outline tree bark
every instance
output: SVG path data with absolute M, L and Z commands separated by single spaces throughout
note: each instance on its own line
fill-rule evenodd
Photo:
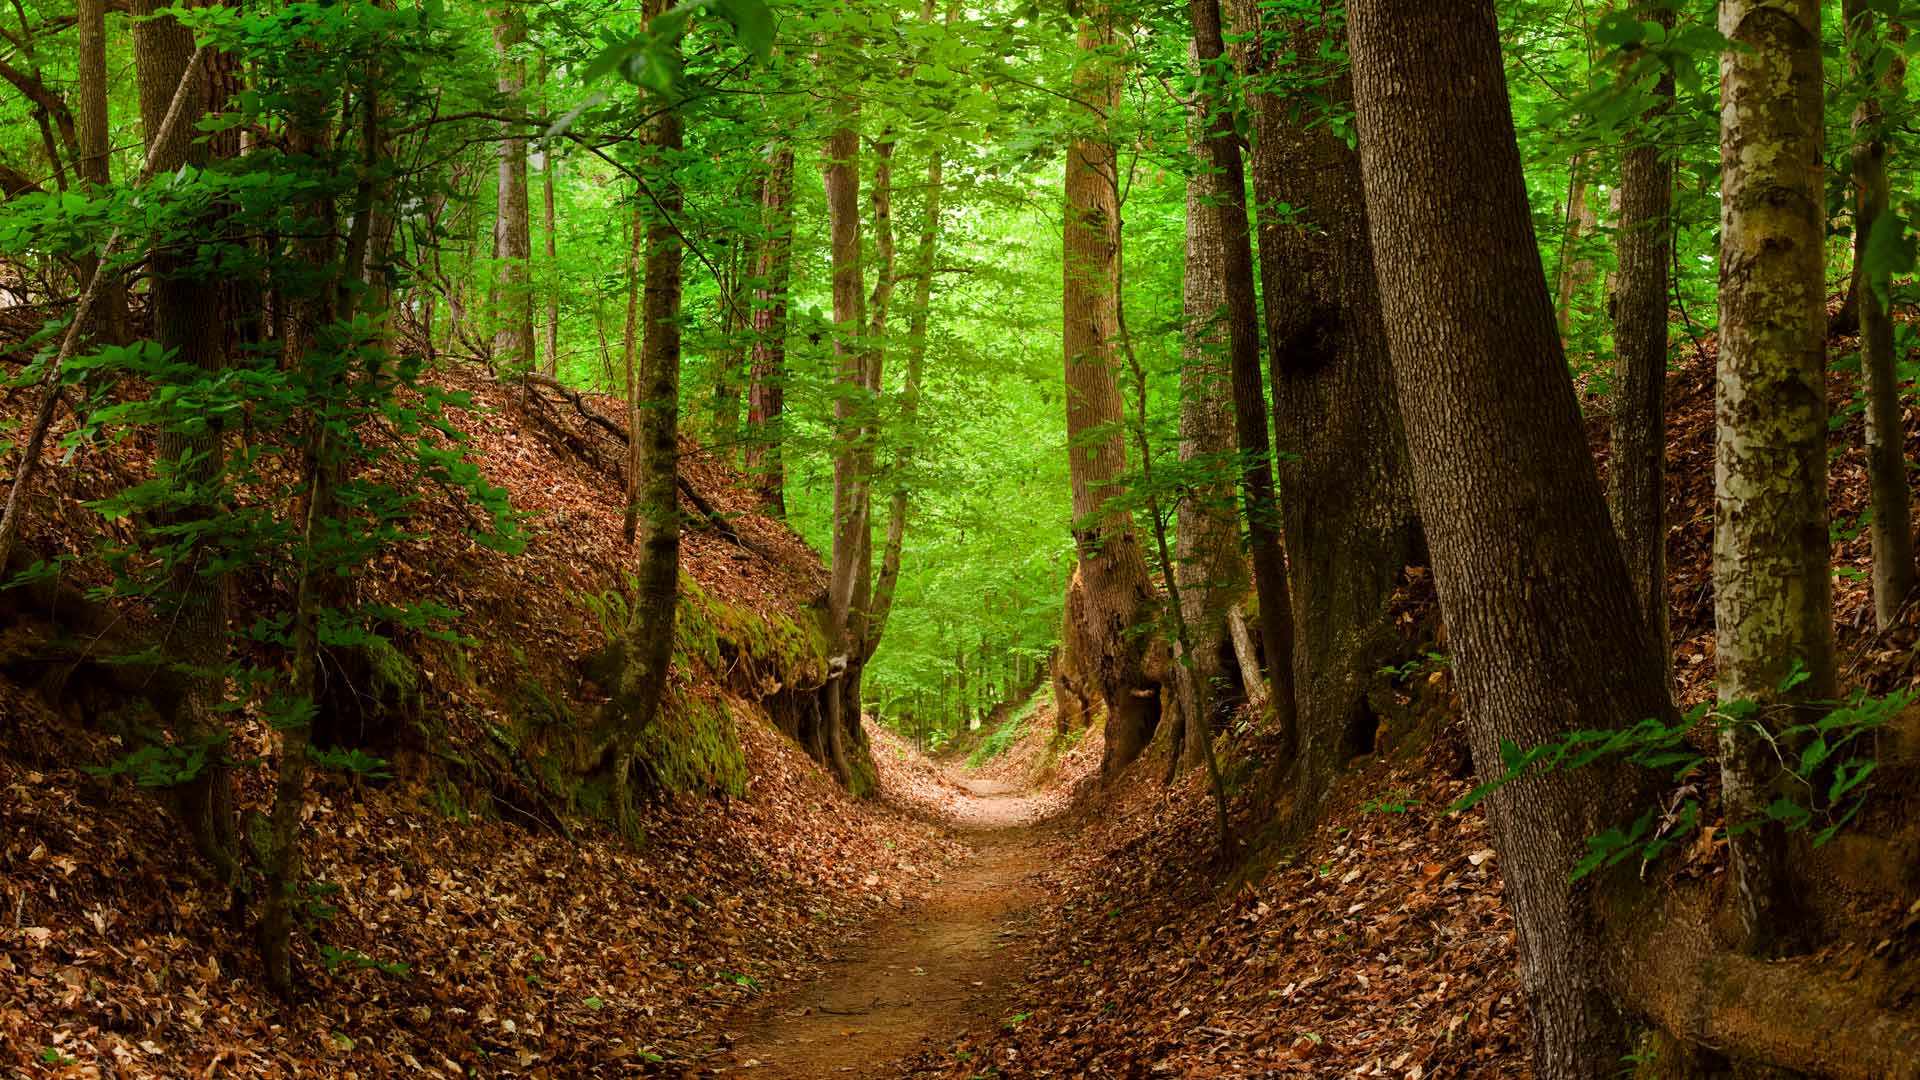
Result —
M 498 154 L 497 204 L 495 229 L 496 287 L 500 308 L 494 342 L 495 360 L 515 371 L 532 370 L 535 360 L 533 301 L 530 279 L 531 240 L 528 180 L 528 148 L 522 121 L 526 75 L 525 59 L 513 55 L 513 49 L 526 41 L 525 17 L 515 5 L 504 5 L 489 10 L 498 67 L 498 87 L 508 119 L 502 122 Z
M 615 807 L 622 834 L 635 835 L 631 796 L 626 783 L 637 738 L 655 721 L 665 694 L 675 635 L 681 528 L 678 489 L 678 424 L 683 248 L 673 217 L 680 212 L 684 197 L 676 172 L 683 139 L 678 102 L 662 100 L 648 132 L 645 174 L 654 199 L 645 227 L 644 337 L 637 377 L 643 400 L 632 430 L 633 466 L 638 467 L 638 505 L 643 528 L 629 636 L 614 706 L 621 710 L 625 745 L 618 750 Z M 666 0 L 648 0 L 643 14 L 651 22 L 667 9 Z
M 189 90 L 182 119 L 169 127 L 165 119 L 189 69 L 195 48 L 193 33 L 171 16 L 161 16 L 162 0 L 135 0 L 133 7 L 139 107 L 148 141 L 146 172 L 154 176 L 186 166 L 202 167 L 209 161 L 208 147 L 196 139 L 196 120 L 206 112 L 209 81 L 203 71 Z M 164 648 L 203 674 L 193 679 L 175 721 L 177 734 L 187 740 L 224 741 L 225 729 L 214 709 L 223 693 L 229 599 L 225 576 L 197 573 L 198 559 L 177 555 L 169 600 L 178 607 L 164 621 L 174 629 Z M 163 348 L 176 351 L 176 360 L 211 375 L 224 365 L 218 291 L 194 275 L 194 258 L 165 242 L 155 242 L 149 254 L 152 337 Z M 206 492 L 186 499 L 167 516 L 175 524 L 217 514 L 214 491 L 225 462 L 222 425 L 212 422 L 193 435 L 173 428 L 158 433 L 156 458 L 162 477 L 184 492 Z M 232 787 L 222 748 L 216 744 L 200 774 L 182 786 L 179 793 L 188 827 L 201 854 L 230 879 L 237 871 Z
M 1293 206 L 1290 216 L 1270 216 L 1260 221 L 1260 244 L 1277 438 L 1288 455 L 1278 468 L 1298 641 L 1289 658 L 1298 686 L 1299 754 L 1278 785 L 1279 816 L 1289 831 L 1312 825 L 1339 765 L 1370 748 L 1378 723 L 1367 701 L 1368 686 L 1401 645 L 1389 614 L 1390 598 L 1405 566 L 1419 558 L 1420 536 L 1405 438 L 1392 380 L 1357 154 L 1330 127 L 1271 93 L 1253 93 L 1253 185 L 1260 206 Z M 1235 9 L 1235 33 L 1251 38 L 1250 73 L 1315 81 L 1334 104 L 1351 101 L 1351 79 L 1343 72 L 1318 70 L 1322 30 L 1301 20 L 1260 30 L 1258 5 L 1241 0 Z
M 551 377 L 558 377 L 559 309 L 555 178 L 556 160 L 549 148 L 542 156 L 543 220 L 544 240 L 547 271 L 550 277 L 545 299 L 544 350 L 543 364 L 545 373 Z
M 79 154 L 74 167 L 81 183 L 104 189 L 111 184 L 105 20 L 107 0 L 77 0 L 76 11 L 78 38 L 77 75 L 78 112 L 76 116 Z M 122 344 L 131 339 L 127 320 L 127 299 L 125 283 L 114 273 L 100 283 L 101 294 L 95 305 L 95 324 L 99 338 L 110 344 Z M 89 279 L 99 269 L 99 258 L 89 255 L 82 258 L 83 279 Z
M 869 367 L 871 355 L 862 338 L 866 328 L 859 204 L 860 145 L 858 104 L 850 94 L 838 94 L 833 101 L 834 128 L 827 141 L 824 180 L 829 218 L 832 312 L 835 326 L 834 345 L 838 369 L 834 409 L 833 522 L 829 592 L 829 633 L 836 671 L 827 691 L 828 765 L 843 786 L 854 783 L 847 730 L 858 731 L 860 706 L 855 679 L 867 629 L 863 555 L 870 557 L 870 490 L 862 466 L 862 442 L 871 402 Z
M 1594 263 L 1581 252 L 1581 240 L 1597 228 L 1598 220 L 1591 200 L 1587 174 L 1589 155 L 1584 152 L 1575 156 L 1569 164 L 1569 199 L 1565 214 L 1566 223 L 1559 254 L 1556 308 L 1559 331 L 1564 342 L 1569 341 L 1575 299 L 1592 280 Z
M 623 371 L 629 430 L 635 432 L 642 431 L 642 409 L 645 398 L 636 364 L 642 333 L 641 285 L 644 268 L 643 257 L 648 218 L 644 189 L 636 185 L 632 215 L 629 224 L 629 246 L 626 270 L 626 307 L 623 338 Z M 643 440 L 635 439 L 629 442 L 626 501 L 623 523 L 623 538 L 630 545 L 636 540 L 641 503 Z
M 1825 386 L 1820 5 L 1814 0 L 1721 0 L 1720 31 L 1736 44 L 1722 56 L 1722 223 L 1716 453 L 1716 522 L 1713 567 L 1720 700 L 1751 700 L 1764 706 L 1831 699 L 1836 691 L 1827 506 L 1827 406 Z M 1799 945 L 1798 898 L 1789 865 L 1791 841 L 1776 822 L 1730 836 L 1735 898 L 1746 948 L 1762 955 Z M 1762 821 L 1783 780 L 1774 749 L 1763 735 L 1737 723 L 1721 730 L 1723 799 L 1729 824 Z M 1796 664 L 1808 675 L 1798 687 L 1782 690 Z M 1773 726 L 1770 709 L 1758 721 Z
M 784 410 L 785 346 L 792 222 L 793 151 L 790 144 L 782 143 L 773 151 L 761 190 L 761 215 L 762 235 L 754 266 L 753 338 L 748 408 L 747 471 L 753 477 L 763 502 L 776 516 L 785 517 L 782 418 Z
M 1255 293 L 1251 232 L 1245 198 L 1245 175 L 1225 89 L 1232 64 L 1226 53 L 1219 0 L 1190 0 L 1189 7 L 1203 79 L 1195 101 L 1201 114 L 1201 170 L 1197 177 L 1206 187 L 1203 201 L 1217 220 L 1224 281 L 1224 321 L 1232 376 L 1235 428 L 1244 463 L 1240 481 L 1248 534 L 1248 549 L 1272 685 L 1270 697 L 1282 743 L 1282 757 L 1291 756 L 1299 744 L 1293 664 L 1294 628 L 1273 472 L 1265 386 L 1261 367 L 1259 315 Z
M 1118 387 L 1120 235 L 1116 152 L 1104 129 L 1119 101 L 1120 81 L 1110 56 L 1095 54 L 1117 43 L 1108 12 L 1098 11 L 1081 20 L 1077 43 L 1085 56 L 1073 78 L 1078 97 L 1101 111 L 1093 118 L 1098 134 L 1075 137 L 1068 146 L 1065 182 L 1066 206 L 1063 236 L 1063 333 L 1066 411 L 1072 502 L 1086 635 L 1107 713 L 1102 776 L 1111 780 L 1149 745 L 1159 718 L 1161 685 L 1158 674 L 1149 670 L 1149 634 L 1143 631 L 1156 601 L 1130 511 L 1106 509 L 1107 501 L 1125 494 L 1120 481 L 1126 467 L 1124 406 Z
M 1895 367 L 1895 351 L 1889 290 L 1890 273 L 1870 266 L 1869 243 L 1874 229 L 1889 212 L 1887 114 L 1900 111 L 1906 72 L 1904 56 L 1891 45 L 1895 38 L 1905 39 L 1904 27 L 1890 19 L 1883 40 L 1876 30 L 1876 13 L 1866 0 L 1846 0 L 1843 7 L 1851 74 L 1856 80 L 1869 81 L 1883 49 L 1890 62 L 1878 84 L 1859 86 L 1862 96 L 1851 117 L 1854 225 L 1854 260 L 1851 289 L 1857 307 L 1861 365 L 1866 398 L 1865 439 L 1873 518 L 1870 529 L 1873 557 L 1872 588 L 1877 629 L 1891 627 L 1915 585 L 1916 571 L 1902 409 Z
M 1221 217 L 1211 203 L 1219 198 L 1220 178 L 1208 175 L 1205 161 L 1187 183 L 1183 361 L 1180 371 L 1180 460 L 1190 468 L 1211 470 L 1207 482 L 1196 482 L 1179 502 L 1173 577 L 1189 639 L 1187 657 L 1173 672 L 1178 693 L 1172 769 L 1187 761 L 1198 761 L 1199 740 L 1188 736 L 1200 721 L 1203 698 L 1214 701 L 1220 695 L 1207 692 L 1222 675 L 1227 615 L 1248 587 L 1248 570 L 1241 551 L 1232 459 L 1239 445 L 1234 425 L 1232 367 L 1229 355 L 1225 244 Z M 1202 145 L 1210 114 L 1218 105 L 1198 98 L 1188 107 L 1191 144 Z M 1257 664 L 1249 674 L 1257 681 L 1260 677 Z
M 1616 241 L 1618 271 L 1614 303 L 1615 376 L 1608 478 L 1610 511 L 1646 628 L 1671 680 L 1672 662 L 1666 582 L 1666 466 L 1665 384 L 1668 355 L 1671 239 L 1672 168 L 1656 138 L 1659 122 L 1672 105 L 1675 87 L 1672 71 L 1664 68 L 1652 86 L 1652 99 L 1622 156 L 1620 188 L 1620 226 Z M 1671 29 L 1676 17 L 1671 9 L 1659 3 L 1646 5 L 1641 16 Z
M 1360 156 L 1389 349 L 1424 523 L 1476 766 L 1484 778 L 1502 774 L 1502 742 L 1534 747 L 1576 729 L 1613 728 L 1671 714 L 1661 664 L 1648 644 L 1585 440 L 1533 231 L 1507 94 L 1492 0 L 1435 6 L 1415 0 L 1352 0 L 1348 22 Z M 1595 764 L 1577 774 L 1532 774 L 1497 791 L 1487 802 L 1519 937 L 1522 980 L 1532 1018 L 1535 1074 L 1547 1080 L 1612 1076 L 1627 1048 L 1627 1028 L 1607 988 L 1597 892 L 1609 879 L 1568 881 L 1585 839 L 1615 824 L 1614 816 L 1643 802 L 1637 778 L 1621 769 Z

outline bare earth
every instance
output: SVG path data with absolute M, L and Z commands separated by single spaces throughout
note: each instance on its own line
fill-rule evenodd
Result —
M 749 1075 L 757 1078 L 888 1077 L 903 1075 L 902 1062 L 931 1042 L 941 1042 L 977 1024 L 1003 1022 L 1014 1012 L 1005 992 L 1023 965 L 1018 958 L 1028 909 L 1042 894 L 1030 877 L 1041 863 L 1026 825 L 1036 817 L 1037 799 L 1004 782 L 955 778 L 967 791 L 955 799 L 950 818 L 975 855 L 941 884 L 929 902 L 886 922 L 836 960 L 823 978 L 780 995 L 748 1014 L 733 1032 L 733 1060 L 717 1069 L 720 1075 Z

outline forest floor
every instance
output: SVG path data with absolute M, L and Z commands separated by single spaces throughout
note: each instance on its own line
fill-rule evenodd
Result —
M 935 886 L 932 896 L 914 911 L 884 920 L 832 962 L 820 978 L 763 1003 L 734 1036 L 734 1065 L 718 1070 L 722 1076 L 746 1071 L 760 1077 L 797 1078 L 826 1076 L 877 1077 L 898 1075 L 900 1061 L 981 1022 L 998 1021 L 1008 987 L 1021 965 L 1008 961 L 1032 934 L 1030 910 L 1042 894 L 1035 876 L 1045 863 L 1033 822 L 1044 799 L 1006 781 L 957 777 L 964 792 L 955 799 L 953 826 L 971 851 L 971 858 Z

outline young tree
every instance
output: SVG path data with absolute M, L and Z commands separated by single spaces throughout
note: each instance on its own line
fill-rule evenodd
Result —
M 636 471 L 637 506 L 644 526 L 624 662 L 616 694 L 616 705 L 622 711 L 626 744 L 620 748 L 615 772 L 616 812 L 622 832 L 634 834 L 628 779 L 637 737 L 654 722 L 665 694 L 674 643 L 680 562 L 681 521 L 678 490 L 678 443 L 683 245 L 677 220 L 685 202 L 677 173 L 683 140 L 679 103 L 660 93 L 647 98 L 656 111 L 649 124 L 641 183 L 646 190 L 643 342 L 635 382 L 641 405 L 631 431 L 630 467 Z M 647 0 L 644 16 L 651 24 L 667 10 L 666 0 Z
M 108 81 L 106 47 L 106 0 L 76 0 L 76 16 L 78 36 L 77 81 L 79 107 L 76 115 L 79 151 L 74 170 L 82 183 L 103 189 L 111 183 L 110 136 L 108 128 Z M 126 285 L 116 274 L 100 283 L 101 294 L 95 305 L 95 319 L 100 338 L 110 343 L 123 343 L 128 340 Z M 94 255 L 83 256 L 82 267 L 88 279 L 98 270 L 99 260 Z
M 1159 718 L 1161 682 L 1148 655 L 1152 636 L 1144 631 L 1155 597 L 1130 512 L 1107 508 L 1124 491 L 1118 480 L 1126 470 L 1124 403 L 1115 380 L 1119 362 L 1119 282 L 1121 251 L 1118 160 L 1108 127 L 1122 90 L 1115 51 L 1122 47 L 1106 9 L 1090 11 L 1080 22 L 1077 41 L 1082 54 L 1072 81 L 1087 112 L 1086 127 L 1070 141 L 1066 161 L 1063 254 L 1063 289 L 1066 413 L 1075 536 L 1085 635 L 1097 653 L 1091 659 L 1108 710 L 1102 775 L 1111 779 L 1148 746 Z
M 1907 66 L 1896 40 L 1905 38 L 1905 26 L 1890 17 L 1882 33 L 1874 5 L 1864 0 L 1848 0 L 1842 5 L 1850 68 L 1859 99 L 1851 117 L 1854 254 L 1851 291 L 1859 325 L 1861 368 L 1866 389 L 1865 437 L 1872 506 L 1873 595 L 1877 629 L 1888 629 L 1915 586 L 1916 572 L 1902 408 L 1895 368 L 1895 350 L 1889 290 L 1891 275 L 1885 265 L 1876 265 L 1875 234 L 1900 227 L 1889 211 L 1888 148 L 1889 113 L 1899 114 Z
M 1671 237 L 1672 167 L 1657 137 L 1661 121 L 1673 103 L 1675 84 L 1673 71 L 1641 49 L 1624 58 L 1624 79 L 1646 79 L 1653 64 L 1651 100 L 1622 155 L 1619 192 L 1621 225 L 1616 237 L 1618 272 L 1613 302 L 1615 371 L 1608 479 L 1610 511 L 1653 645 L 1671 667 L 1666 564 L 1666 455 L 1665 386 L 1667 368 Z M 1642 17 L 1671 30 L 1675 13 L 1663 0 L 1642 6 Z
M 530 282 L 531 232 L 528 180 L 528 145 L 524 129 L 526 61 L 515 52 L 526 40 L 525 18 L 517 5 L 508 3 L 489 9 L 499 73 L 498 84 L 507 119 L 502 121 L 498 154 L 497 205 L 494 240 L 497 297 L 500 308 L 494 342 L 495 361 L 518 373 L 532 370 L 535 359 L 533 297 Z
M 1409 0 L 1351 0 L 1348 30 L 1360 155 L 1389 351 L 1474 760 L 1483 777 L 1500 773 L 1502 743 L 1537 746 L 1576 728 L 1614 728 L 1671 713 L 1662 666 L 1642 627 L 1581 426 L 1530 217 L 1504 77 L 1492 0 L 1434 6 Z M 1644 794 L 1632 774 L 1602 764 L 1578 775 L 1535 774 L 1504 787 L 1488 803 L 1519 939 L 1522 979 L 1532 1019 L 1535 1075 L 1548 1079 L 1613 1076 L 1627 1047 L 1627 1027 L 1609 989 L 1600 930 L 1602 891 L 1569 878 L 1587 837 L 1602 831 Z
M 1713 567 L 1719 696 L 1723 702 L 1750 701 L 1766 706 L 1757 723 L 1775 724 L 1778 704 L 1830 700 L 1836 693 L 1827 497 L 1825 335 L 1821 13 L 1818 0 L 1721 0 L 1719 29 L 1733 43 L 1722 57 L 1720 345 L 1717 370 L 1716 517 Z M 1793 944 L 1800 928 L 1783 826 L 1771 823 L 1731 836 L 1735 893 L 1747 947 L 1758 954 Z M 1723 796 L 1729 822 L 1764 821 L 1780 775 L 1773 740 L 1743 724 L 1721 729 Z

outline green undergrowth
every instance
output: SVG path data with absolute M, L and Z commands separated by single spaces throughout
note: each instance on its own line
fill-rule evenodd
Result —
M 991 760 L 1007 753 L 1025 734 L 1033 715 L 1043 702 L 1043 698 L 1050 698 L 1051 689 L 1043 685 L 1018 711 L 1012 711 L 976 746 L 967 759 L 966 764 L 969 769 L 978 769 Z

